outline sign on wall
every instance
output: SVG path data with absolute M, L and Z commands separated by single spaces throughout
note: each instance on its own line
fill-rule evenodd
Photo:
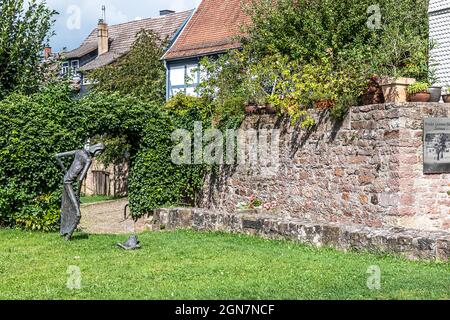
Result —
M 439 173 L 450 173 L 450 118 L 426 118 L 424 121 L 424 174 Z

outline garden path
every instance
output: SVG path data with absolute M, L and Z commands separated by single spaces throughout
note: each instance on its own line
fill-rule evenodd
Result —
M 124 212 L 125 206 L 129 203 L 127 198 L 117 200 L 100 202 L 89 204 L 82 204 L 81 207 L 82 216 L 80 224 L 80 229 L 84 232 L 92 234 L 129 234 L 134 232 L 134 222 L 129 218 L 124 221 Z M 142 223 L 136 223 L 136 232 L 141 232 L 145 230 L 145 225 Z M 129 214 L 129 209 L 127 209 L 127 214 Z

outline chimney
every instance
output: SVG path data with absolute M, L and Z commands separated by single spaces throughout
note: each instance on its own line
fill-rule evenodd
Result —
M 105 20 L 101 19 L 100 18 L 98 25 L 98 55 L 106 54 L 109 50 L 109 43 L 108 28 L 108 24 L 103 21 Z
M 49 59 L 51 57 L 52 53 L 52 48 L 50 47 L 45 47 L 44 50 L 44 57 L 45 59 Z
M 164 16 L 166 15 L 175 13 L 175 11 L 169 10 L 160 10 L 160 16 Z
M 109 42 L 108 25 L 106 22 L 106 8 L 104 4 L 102 7 L 102 19 L 99 20 L 98 25 L 98 54 L 99 56 L 108 52 L 109 50 Z

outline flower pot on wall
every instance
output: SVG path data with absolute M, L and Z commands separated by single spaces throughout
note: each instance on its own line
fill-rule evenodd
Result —
M 444 94 L 446 95 L 442 95 L 442 96 L 444 103 L 450 103 L 450 94 Z
M 262 110 L 267 114 L 276 114 L 277 111 L 276 110 L 274 107 L 268 104 L 264 106 L 263 105 Z
M 408 98 L 410 102 L 429 102 L 431 97 L 431 94 L 428 92 L 418 92 L 420 93 L 410 94 Z
M 257 112 L 258 111 L 258 107 L 255 105 L 246 105 L 245 108 L 245 113 L 248 114 L 253 114 Z
M 246 105 L 245 108 L 245 113 L 249 115 L 254 114 L 276 114 L 276 109 L 272 106 L 268 104 L 264 105 Z
M 316 102 L 315 103 L 314 107 L 319 110 L 324 110 L 333 108 L 334 104 L 335 105 L 334 101 L 330 100 L 326 100 L 324 99 Z
M 431 86 L 428 91 L 430 94 L 431 95 L 430 98 L 429 102 L 439 102 L 441 98 L 441 95 L 442 87 L 435 86 Z
M 408 86 L 416 82 L 416 80 L 412 78 L 386 78 L 386 77 L 381 80 L 381 84 L 384 98 L 386 103 L 393 103 L 406 102 L 408 97 L 407 90 Z

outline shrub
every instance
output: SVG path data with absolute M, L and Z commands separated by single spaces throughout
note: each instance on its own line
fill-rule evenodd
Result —
M 172 132 L 176 129 L 183 129 L 193 132 L 195 120 L 201 122 L 204 128 L 208 128 L 211 123 L 211 111 L 210 106 L 205 99 L 190 97 L 179 94 L 167 103 L 165 112 L 153 115 L 144 130 L 144 135 L 138 153 L 132 159 L 132 166 L 129 178 L 129 196 L 130 204 L 134 216 L 138 216 L 146 213 L 155 208 L 180 205 L 189 206 L 194 205 L 196 201 L 196 195 L 203 184 L 203 179 L 208 168 L 203 165 L 177 165 L 172 163 L 171 154 L 176 142 L 171 139 Z
M 407 90 L 408 94 L 414 94 L 428 91 L 429 85 L 427 82 L 420 82 L 418 81 L 408 86 Z

